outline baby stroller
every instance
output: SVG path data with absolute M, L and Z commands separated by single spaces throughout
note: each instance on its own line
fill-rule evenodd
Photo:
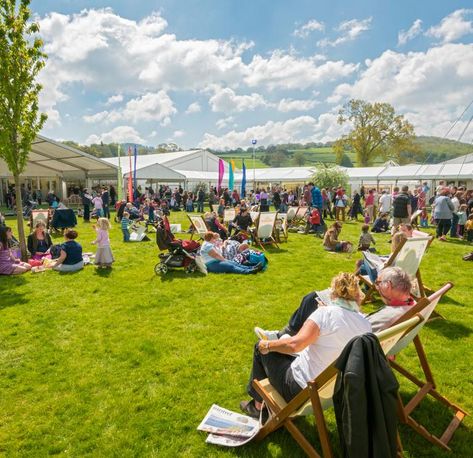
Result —
M 181 240 L 175 238 L 171 231 L 168 219 L 165 215 L 163 218 L 159 218 L 156 224 L 156 241 L 160 250 L 167 250 L 167 253 L 159 253 L 160 262 L 156 264 L 154 269 L 157 276 L 159 274 L 166 275 L 170 268 L 178 268 L 183 267 L 186 273 L 193 273 L 197 268 L 195 259 L 200 246 L 198 242 L 191 240 Z

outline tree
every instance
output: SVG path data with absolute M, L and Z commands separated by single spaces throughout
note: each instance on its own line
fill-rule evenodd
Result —
M 402 152 L 410 149 L 415 150 L 414 137 L 414 127 L 401 115 L 396 115 L 394 108 L 388 103 L 371 103 L 361 100 L 350 100 L 339 112 L 338 124 L 342 125 L 350 121 L 353 127 L 350 133 L 341 137 L 337 142 L 335 146 L 336 151 L 340 152 L 341 147 L 348 148 L 356 153 L 358 166 L 370 166 L 376 158 L 381 157 L 385 160 L 392 158 L 402 163 Z
M 335 187 L 341 186 L 345 188 L 348 186 L 349 178 L 346 172 L 336 166 L 324 164 L 321 163 L 316 165 L 316 171 L 312 177 L 312 181 L 320 188 L 324 188 L 331 189 Z
M 44 66 L 46 57 L 42 50 L 43 42 L 38 36 L 39 28 L 38 24 L 30 21 L 30 0 L 20 0 L 19 5 L 16 0 L 0 0 L 0 152 L 0 156 L 6 163 L 14 178 L 16 192 L 18 233 L 22 259 L 26 262 L 27 256 L 22 211 L 22 198 L 20 190 L 20 175 L 25 169 L 32 142 L 45 123 L 47 116 L 43 113 L 39 113 L 38 98 L 42 86 L 36 82 L 36 77 Z
M 305 162 L 306 164 L 306 159 L 305 155 L 303 151 L 296 151 L 293 156 L 292 160 L 293 160 L 294 165 L 299 166 L 304 166 Z

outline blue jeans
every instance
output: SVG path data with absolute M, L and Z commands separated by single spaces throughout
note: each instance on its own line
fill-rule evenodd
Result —
M 450 230 L 450 237 L 457 237 L 457 232 L 459 216 L 455 213 L 453 213 L 452 220 L 452 222 Z
M 204 212 L 204 202 L 202 201 L 197 201 L 197 212 L 200 213 Z
M 228 261 L 216 261 L 210 262 L 206 264 L 208 272 L 215 273 L 228 273 L 245 274 L 249 274 L 255 271 L 253 267 L 244 266 L 236 262 L 226 260 Z
M 129 242 L 130 238 L 130 233 L 128 229 L 122 229 L 123 237 L 123 241 L 125 242 Z

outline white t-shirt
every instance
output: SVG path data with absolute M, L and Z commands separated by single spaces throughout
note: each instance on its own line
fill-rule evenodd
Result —
M 200 249 L 200 253 L 202 257 L 203 263 L 207 264 L 211 262 L 218 261 L 218 260 L 211 256 L 210 256 L 209 252 L 213 249 L 217 252 L 219 252 L 218 248 L 213 244 L 209 242 L 206 241 L 205 240 Z
M 391 209 L 392 202 L 392 198 L 390 194 L 382 194 L 379 200 L 379 207 L 380 205 L 379 211 L 382 213 L 389 213 Z
M 310 315 L 308 319 L 314 322 L 320 328 L 320 334 L 318 339 L 313 343 L 300 352 L 298 357 L 292 362 L 291 367 L 294 379 L 303 388 L 307 387 L 307 382 L 316 377 L 333 362 L 334 362 L 349 341 L 354 337 L 366 333 L 371 332 L 371 325 L 365 317 L 360 313 L 356 312 L 337 306 L 321 306 L 315 312 Z

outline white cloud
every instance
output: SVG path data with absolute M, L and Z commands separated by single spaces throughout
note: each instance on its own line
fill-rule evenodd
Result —
M 233 130 L 221 136 L 217 136 L 209 133 L 205 133 L 199 147 L 206 148 L 213 148 L 221 150 L 229 149 L 237 147 L 247 147 L 251 144 L 251 140 L 256 138 L 259 144 L 265 145 L 292 142 L 326 141 L 335 139 L 344 131 L 342 127 L 337 124 L 337 115 L 334 113 L 326 113 L 316 118 L 309 116 L 303 116 L 278 122 L 270 121 L 262 125 L 258 125 L 250 127 L 242 131 L 237 131 Z
M 304 38 L 308 36 L 311 32 L 316 31 L 324 31 L 325 27 L 323 23 L 316 20 L 312 19 L 300 27 L 294 30 L 293 35 L 297 37 Z
M 97 144 L 101 142 L 106 143 L 110 143 L 114 142 L 121 143 L 144 143 L 145 141 L 140 135 L 133 127 L 129 126 L 118 126 L 108 132 L 103 133 L 98 135 L 94 134 L 88 137 L 85 143 L 90 145 L 91 144 Z
M 232 89 L 228 88 L 214 87 L 214 95 L 210 97 L 209 102 L 212 111 L 217 112 L 223 112 L 227 113 L 234 112 L 252 111 L 260 107 L 267 107 L 268 103 L 260 94 L 254 93 L 250 95 L 237 95 Z
M 359 37 L 363 32 L 369 30 L 371 25 L 372 17 L 370 17 L 365 19 L 361 20 L 354 19 L 342 22 L 335 30 L 338 32 L 341 32 L 340 36 L 334 40 L 324 39 L 318 41 L 317 44 L 322 47 L 332 46 L 333 47 L 337 46 L 346 42 L 352 41 Z
M 357 65 L 340 61 L 328 61 L 319 65 L 320 58 L 317 56 L 310 58 L 298 58 L 278 50 L 272 53 L 268 59 L 264 58 L 259 55 L 254 56 L 247 69 L 247 74 L 243 81 L 250 86 L 264 86 L 270 90 L 279 89 L 298 89 L 303 90 L 314 85 L 321 85 L 329 81 L 332 81 L 349 76 L 357 70 Z
M 106 105 L 113 105 L 113 104 L 122 102 L 124 99 L 123 95 L 119 94 L 117 94 L 109 97 L 106 102 Z
M 220 130 L 225 128 L 232 123 L 233 123 L 234 119 L 232 116 L 228 116 L 228 117 L 220 119 L 216 122 L 216 127 Z
M 418 19 L 416 19 L 412 25 L 407 31 L 401 30 L 398 34 L 398 46 L 402 46 L 406 44 L 406 43 L 422 33 L 422 20 Z
M 182 130 L 177 130 L 173 132 L 173 138 L 180 138 L 184 136 L 185 134 L 186 133 Z
M 426 35 L 438 39 L 442 43 L 448 43 L 457 40 L 465 35 L 473 33 L 473 22 L 466 19 L 466 16 L 471 15 L 473 11 L 472 9 L 459 9 L 442 19 L 439 25 L 431 27 L 426 33 Z
M 188 107 L 185 112 L 186 114 L 190 114 L 200 112 L 201 110 L 200 104 L 197 102 L 192 102 Z
M 125 107 L 110 111 L 104 111 L 91 115 L 83 116 L 84 121 L 90 123 L 102 122 L 103 121 L 111 123 L 122 121 L 127 121 L 135 124 L 142 121 L 159 121 L 164 126 L 169 124 L 173 115 L 177 113 L 177 109 L 175 108 L 172 100 L 165 91 L 160 91 L 156 93 L 148 93 L 127 102 Z
M 311 109 L 315 107 L 319 103 L 315 100 L 298 100 L 287 98 L 283 98 L 279 103 L 277 108 L 279 112 L 302 111 L 306 111 Z
M 450 124 L 455 120 L 470 99 L 473 91 L 473 44 L 448 44 L 432 48 L 424 52 L 410 52 L 405 54 L 386 50 L 380 57 L 368 62 L 366 68 L 354 84 L 340 84 L 328 101 L 338 103 L 353 98 L 390 103 L 399 111 L 406 114 L 416 128 L 418 134 L 442 134 L 446 133 L 445 125 Z

